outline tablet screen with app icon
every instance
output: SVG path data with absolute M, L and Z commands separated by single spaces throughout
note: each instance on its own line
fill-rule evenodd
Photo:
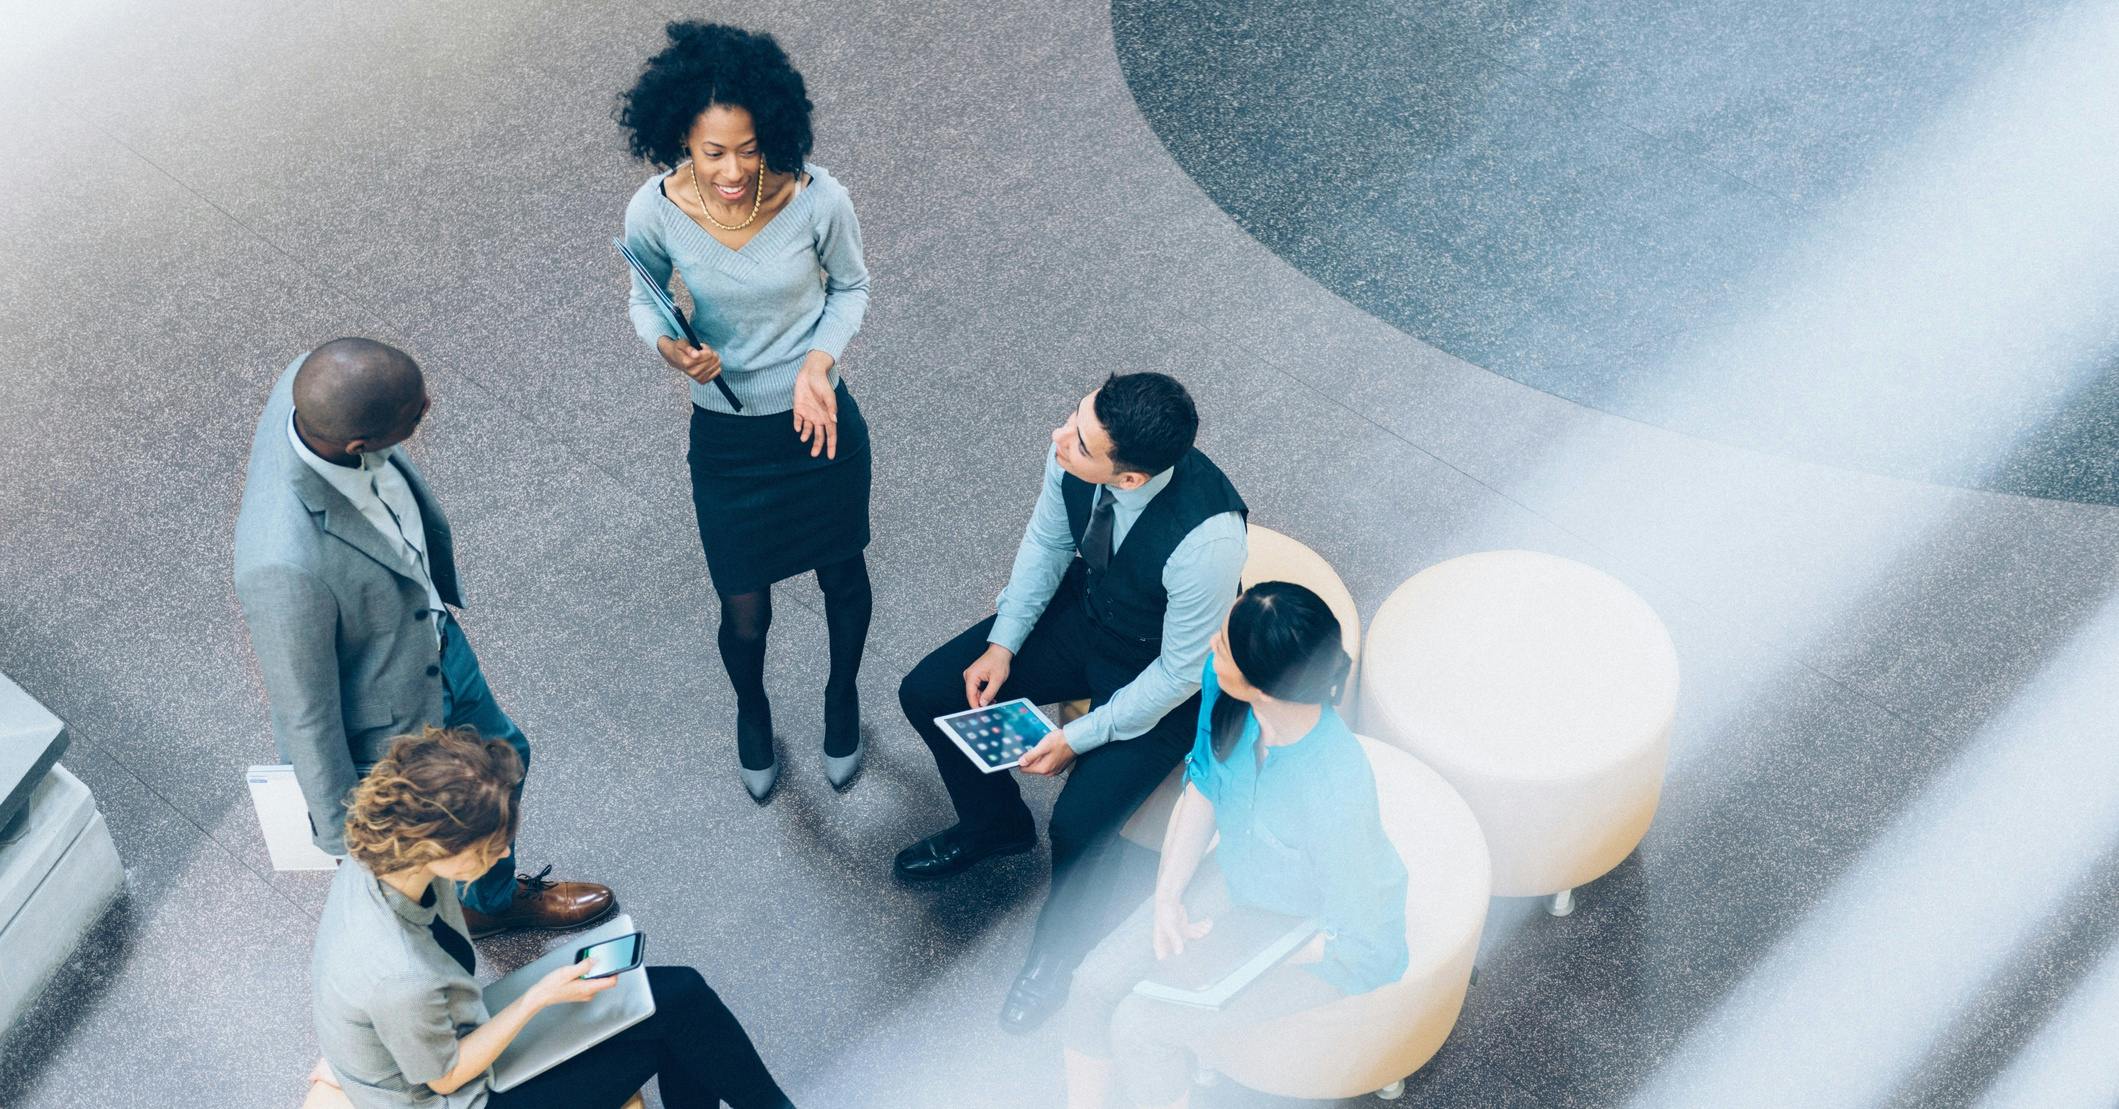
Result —
M 936 724 L 987 774 L 1015 767 L 1024 755 L 1057 728 L 1036 706 L 1026 699 L 1018 699 L 934 718 Z

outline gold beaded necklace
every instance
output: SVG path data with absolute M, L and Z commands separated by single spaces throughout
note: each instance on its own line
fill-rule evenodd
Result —
M 754 197 L 753 211 L 748 219 L 737 225 L 726 225 L 714 218 L 704 198 L 696 173 L 696 159 L 690 163 L 690 174 L 697 198 L 703 214 L 715 227 L 728 231 L 739 231 L 747 228 L 756 221 L 762 207 L 764 167 L 762 160 L 758 174 Z

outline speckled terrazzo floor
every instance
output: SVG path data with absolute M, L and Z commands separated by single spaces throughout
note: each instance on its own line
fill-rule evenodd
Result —
M 2111 269 L 2025 311 L 2023 355 L 2016 377 L 1953 364 L 1946 384 L 2015 405 L 1980 423 L 1873 386 L 1857 400 L 1912 430 L 1841 468 L 1831 374 L 1788 373 L 1783 423 L 1706 419 L 1733 379 L 1646 372 L 1556 269 L 1551 313 L 1505 326 L 1509 269 L 1469 290 L 1445 270 L 1367 272 L 1344 251 L 1310 267 L 1230 200 L 1200 93 L 1143 83 L 1142 5 L 1088 0 L 1009 4 L 703 6 L 682 11 L 774 29 L 806 71 L 820 108 L 817 157 L 854 191 L 877 280 L 873 310 L 846 364 L 876 433 L 876 631 L 864 690 L 878 750 L 860 786 L 838 797 L 808 754 L 823 633 L 810 582 L 784 585 L 771 664 L 791 774 L 770 808 L 742 797 L 681 459 L 685 393 L 632 339 L 607 241 L 642 170 L 622 157 L 608 107 L 673 9 L 653 4 L 166 5 L 110 0 L 28 18 L 0 49 L 0 667 L 73 725 L 69 766 L 95 790 L 129 867 L 130 897 L 0 1057 L 0 1105 L 292 1105 L 313 1057 L 305 973 L 322 879 L 271 872 L 238 775 L 272 753 L 262 695 L 227 580 L 232 523 L 249 434 L 267 383 L 295 352 L 337 333 L 377 335 L 423 360 L 437 404 L 415 448 L 457 523 L 471 634 L 497 692 L 539 745 L 522 848 L 528 861 L 612 883 L 666 958 L 701 966 L 805 1106 L 1056 1106 L 1057 1044 L 1049 1033 L 977 1054 L 932 1030 L 953 1023 L 987 1036 L 1042 881 L 1042 859 L 1019 857 L 934 890 L 895 885 L 888 854 L 941 822 L 946 804 L 890 693 L 904 668 L 991 603 L 1030 500 L 1045 429 L 1108 368 L 1179 373 L 1202 400 L 1204 439 L 1266 524 L 1304 538 L 1337 565 L 1366 613 L 1418 568 L 1470 550 L 1533 546 L 1605 567 L 1654 603 L 1676 639 L 1686 680 L 1662 811 L 1643 846 L 1563 920 L 1497 901 L 1479 978 L 1453 1039 L 1411 1085 L 1416 1105 L 2109 1105 L 2119 883 L 2119 768 L 2108 693 L 2119 664 L 2119 511 L 2108 506 L 2110 443 L 2043 433 L 2021 417 L 2109 386 Z M 1884 20 L 1872 51 L 1836 51 L 1826 6 L 1683 34 L 1667 11 L 1571 20 L 1534 4 L 1405 5 L 1443 80 L 1497 55 L 1521 86 L 1481 100 L 1492 154 L 1520 159 L 1554 134 L 1542 100 L 1574 95 L 1591 137 L 1644 127 L 1673 173 L 1742 172 L 1780 185 L 1786 221 L 1860 193 L 1872 167 L 1916 184 L 1945 109 L 2025 55 L 2078 94 L 2110 87 L 2066 68 L 2079 44 L 2113 41 L 2108 6 L 1986 3 L 1949 25 Z M 1682 219 L 1623 224 L 1694 268 L 1614 267 L 1612 296 L 1682 307 L 1752 226 L 1694 192 Z M 1721 290 L 1713 351 L 1766 350 L 1792 326 L 1772 297 L 1815 266 L 1827 301 L 1855 279 L 1798 249 L 1763 283 Z M 1873 341 L 1886 350 L 1993 282 L 1962 265 L 1894 286 Z M 1559 336 L 1628 402 L 1574 393 L 1510 360 Z M 1833 129 L 1827 154 L 1789 137 L 1885 73 L 1916 88 Z M 1407 287 L 1496 346 L 1429 334 L 1360 290 Z M 1968 435 L 1981 472 L 1929 485 L 1895 462 Z M 1771 55 L 1797 76 L 1745 101 L 1745 34 L 1790 25 Z M 1594 248 L 1617 231 L 1564 208 L 1493 219 Z M 2021 457 L 2076 478 L 2053 500 L 1980 491 Z M 2069 124 L 2068 175 L 2113 165 L 2107 114 Z M 1974 239 L 2007 253 L 2052 228 L 2018 222 Z M 1349 7 L 1324 24 L 1358 58 L 1365 25 Z M 484 944 L 491 967 L 523 962 L 538 940 Z M 1196 1105 L 1272 1105 L 1222 1083 Z M 2051 145 L 2014 152 L 2027 181 Z M 2065 242 L 2119 242 L 2085 222 Z M 1152 12 L 1182 33 L 1189 3 Z
M 1857 8 L 1811 1 L 1564 4 L 1508 0 L 1115 0 L 1116 51 L 1143 113 L 1179 163 L 1246 231 L 1333 292 L 1455 355 L 1550 392 L 1652 424 L 1812 460 L 2007 492 L 2119 505 L 2119 350 L 2109 297 L 2119 205 L 2090 183 L 2114 165 L 2110 121 L 2074 109 L 2112 94 L 2103 60 L 2115 34 L 2109 6 L 2058 0 L 1881 0 Z

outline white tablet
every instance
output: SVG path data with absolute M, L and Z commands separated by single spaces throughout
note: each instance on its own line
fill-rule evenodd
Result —
M 972 709 L 935 718 L 934 722 L 987 774 L 1017 766 L 1023 755 L 1058 728 L 1028 699 L 1019 698 L 982 708 Z

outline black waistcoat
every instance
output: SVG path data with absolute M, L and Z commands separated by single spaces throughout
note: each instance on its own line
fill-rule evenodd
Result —
M 1175 465 L 1170 481 L 1136 518 L 1103 574 L 1092 572 L 1078 553 L 1091 513 L 1096 487 L 1069 474 L 1062 477 L 1062 494 L 1078 554 L 1068 573 L 1079 581 L 1091 621 L 1150 660 L 1159 650 L 1168 596 L 1161 577 L 1169 556 L 1191 531 L 1208 518 L 1227 512 L 1247 513 L 1247 507 L 1225 475 L 1202 453 L 1194 448 Z

